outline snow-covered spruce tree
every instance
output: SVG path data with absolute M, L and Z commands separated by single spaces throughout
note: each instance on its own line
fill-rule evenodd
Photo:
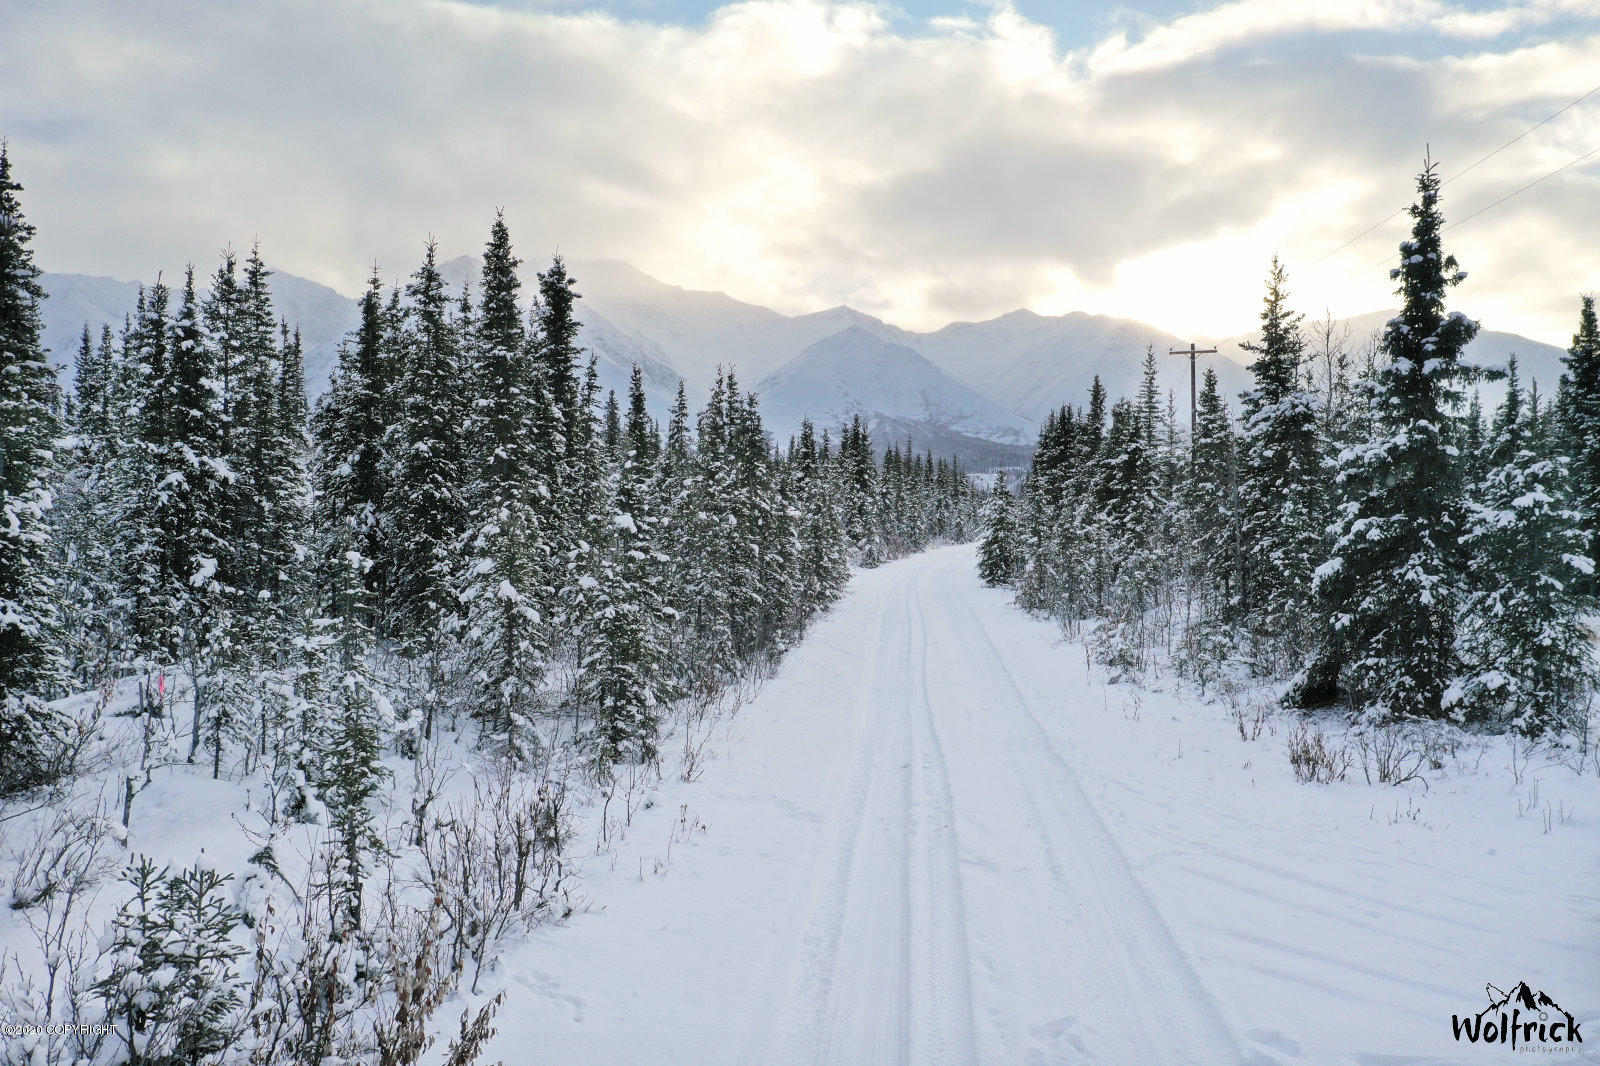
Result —
M 310 447 L 303 347 L 299 332 L 280 322 L 275 378 L 264 397 L 262 457 L 258 488 L 265 496 L 264 527 L 260 535 L 261 560 L 259 585 L 256 594 L 261 620 L 258 626 L 266 636 L 268 649 L 281 647 L 283 634 L 288 631 L 296 590 L 303 586 L 303 572 L 312 501 L 309 476 Z
M 1509 725 L 1527 737 L 1560 733 L 1586 713 L 1597 679 L 1586 616 L 1593 606 L 1581 583 L 1594 573 L 1579 513 L 1568 506 L 1568 463 L 1531 424 L 1511 357 L 1507 395 L 1496 416 L 1482 462 L 1485 472 L 1471 493 L 1463 542 L 1470 552 L 1471 589 L 1464 602 L 1462 643 L 1467 667 L 1459 716 Z
M 380 757 L 394 726 L 389 700 L 367 665 L 372 641 L 364 620 L 364 559 L 353 547 L 346 531 L 332 530 L 325 541 L 318 581 L 323 601 L 310 633 L 300 648 L 304 665 L 296 682 L 304 724 L 314 742 L 316 786 L 338 845 L 338 857 L 334 865 L 345 921 L 337 935 L 354 937 L 362 927 L 363 894 L 372 855 L 385 846 L 371 804 L 388 773 Z
M 846 529 L 862 566 L 870 568 L 879 565 L 886 560 L 880 525 L 878 521 L 878 475 L 869 428 L 859 415 L 853 417 L 850 425 L 844 428 L 840 442 L 839 459 L 846 476 Z
M 990 586 L 1008 585 L 1014 580 L 1018 570 L 1018 530 L 1015 515 L 1015 504 L 1011 493 L 1007 486 L 1004 471 L 1000 471 L 985 511 L 986 531 L 979 547 L 978 573 L 981 579 Z
M 1201 615 L 1224 622 L 1232 619 L 1242 557 L 1236 469 L 1236 442 L 1228 409 L 1219 389 L 1215 369 L 1207 367 L 1197 402 L 1196 428 L 1192 445 L 1189 475 L 1181 490 L 1185 526 L 1182 535 L 1191 550 L 1190 591 L 1200 599 Z
M 592 357 L 584 373 L 579 402 L 584 416 L 566 425 L 567 448 L 561 476 L 564 489 L 559 515 L 561 542 L 567 545 L 556 562 L 555 579 L 559 597 L 556 629 L 569 635 L 577 663 L 588 657 L 586 621 L 605 597 L 599 577 L 606 564 L 606 550 L 613 535 L 610 506 L 616 480 L 604 454 L 597 417 L 598 379 L 596 366 Z
M 1477 485 L 1484 473 L 1483 463 L 1489 439 L 1489 429 L 1485 422 L 1480 391 L 1474 388 L 1469 404 L 1467 413 L 1462 420 L 1460 454 L 1461 477 L 1464 485 Z
M 1234 591 L 1242 584 L 1241 517 L 1237 497 L 1236 441 L 1229 413 L 1219 389 L 1215 371 L 1208 366 L 1197 402 L 1197 413 L 1186 473 L 1176 488 L 1173 551 L 1180 567 L 1185 610 L 1177 668 L 1205 688 L 1243 643 L 1235 625 L 1238 606 Z
M 667 656 L 660 640 L 666 612 L 660 594 L 667 560 L 654 543 L 657 522 L 649 499 L 654 475 L 649 461 L 648 416 L 644 414 L 642 380 L 635 366 L 633 380 L 638 420 L 617 434 L 627 451 L 618 468 L 610 507 L 609 536 L 597 555 L 598 567 L 588 575 L 594 583 L 577 623 L 584 630 L 578 699 L 593 715 L 595 726 L 594 757 L 601 778 L 609 777 L 611 765 L 620 762 L 642 763 L 654 759 Z
M 384 447 L 393 393 L 397 391 L 399 357 L 387 319 L 381 280 L 375 268 L 360 302 L 360 323 L 342 343 L 329 387 L 320 401 L 312 420 L 316 490 L 316 522 L 321 528 L 342 527 L 353 531 L 355 548 L 372 563 L 365 578 L 369 595 L 367 609 L 375 612 L 368 624 L 379 626 L 379 608 L 387 598 L 388 589 L 383 517 L 389 496 L 387 478 L 393 466 L 385 461 Z
M 172 1062 L 194 1065 L 221 1061 L 245 1026 L 240 1010 L 244 982 L 234 964 L 243 951 L 230 938 L 241 917 L 224 893 L 231 876 L 219 875 L 209 864 L 202 862 L 165 880 L 160 906 L 163 934 L 161 938 L 174 979 L 166 990 L 172 1013 Z
M 467 549 L 470 562 L 464 574 L 460 596 L 467 618 L 465 634 L 473 711 L 479 721 L 482 743 L 520 765 L 531 757 L 536 743 L 533 722 L 547 665 L 548 639 L 543 615 L 552 597 L 544 582 L 549 568 L 548 547 L 541 535 L 539 513 L 550 494 L 536 445 L 549 434 L 541 432 L 539 423 L 551 410 L 540 366 L 524 330 L 519 303 L 518 265 L 503 218 L 497 213 L 483 257 L 481 305 L 474 336 L 477 408 L 474 421 L 476 444 L 485 456 Z
M 238 262 L 231 249 L 226 249 L 210 283 L 210 287 L 202 305 L 202 321 L 216 353 L 216 379 L 220 402 L 220 429 L 223 440 L 223 453 L 236 472 L 228 492 L 228 556 L 220 561 L 219 576 L 237 592 L 236 606 L 247 613 L 254 609 L 247 580 L 249 551 L 245 538 L 254 525 L 256 515 L 248 481 L 239 474 L 246 469 L 246 460 L 240 455 L 244 431 L 241 419 L 248 419 L 247 370 L 255 353 L 252 349 L 263 343 L 262 323 L 249 321 L 253 309 L 238 276 Z
M 810 615 L 804 604 L 801 581 L 801 562 L 803 551 L 800 534 L 803 517 L 798 489 L 787 466 L 776 455 L 764 455 L 756 474 L 762 509 L 758 548 L 762 575 L 763 603 L 760 631 L 768 658 L 780 655 L 795 643 L 803 632 Z M 760 422 L 757 398 L 751 393 L 748 406 L 761 440 L 767 439 Z
M 123 445 L 114 468 L 113 493 L 119 507 L 114 526 L 119 600 L 130 658 L 145 670 L 167 668 L 176 661 L 177 626 L 159 528 L 160 484 L 166 472 L 167 394 L 171 341 L 170 292 L 159 279 L 147 290 L 140 290 L 136 317 L 126 332 L 122 391 L 126 398 Z
M 159 473 L 155 488 L 154 534 L 161 559 L 162 595 L 171 601 L 177 626 L 175 652 L 186 666 L 193 687 L 194 717 L 189 756 L 193 757 L 204 735 L 212 745 L 214 777 L 220 775 L 221 752 L 228 725 L 228 704 L 219 675 L 231 648 L 230 591 L 220 573 L 229 551 L 228 506 L 234 475 L 225 453 L 215 351 L 202 328 L 192 269 L 187 272 L 179 310 L 173 325 L 167 378 L 158 385 L 165 395 L 163 432 L 152 449 Z
M 696 423 L 696 445 L 670 525 L 674 536 L 674 590 L 681 600 L 687 633 L 681 666 L 692 690 L 704 696 L 737 674 L 740 664 L 738 625 L 757 579 L 737 541 L 741 537 L 738 465 L 734 453 L 732 408 L 738 401 L 728 374 L 720 370 L 707 403 L 700 411 Z M 669 458 L 673 439 L 669 433 Z
M 680 379 L 656 471 L 653 493 L 662 519 L 659 531 L 659 548 L 669 559 L 664 578 L 664 599 L 677 613 L 666 637 L 672 677 L 681 680 L 690 675 L 693 662 L 693 612 L 691 590 L 695 584 L 694 526 L 690 519 L 689 509 L 694 475 L 692 431 L 684 381 Z
M 602 422 L 602 449 L 608 461 L 618 464 L 623 457 L 621 410 L 614 390 L 609 390 L 607 395 Z
M 104 1005 L 106 1021 L 112 1028 L 107 1062 L 123 1066 L 154 1066 L 172 1061 L 178 1023 L 176 977 L 172 927 L 165 921 L 161 906 L 170 875 L 169 869 L 157 868 L 147 856 L 140 855 L 122 872 L 121 881 L 131 893 L 120 907 L 101 946 L 105 969 L 94 990 Z
M 113 448 L 112 386 L 113 364 L 113 348 L 110 326 L 102 326 L 98 345 L 93 343 L 89 325 L 85 323 L 75 364 L 73 413 L 71 427 L 80 464 L 97 467 L 103 464 L 104 458 Z
M 1585 553 L 1592 558 L 1600 558 L 1600 323 L 1597 319 L 1594 295 L 1582 297 L 1579 326 L 1565 360 L 1566 371 L 1561 380 L 1560 406 L 1563 438 L 1562 446 L 1571 460 L 1573 485 L 1572 503 L 1580 515 L 1581 527 L 1587 539 Z M 1600 584 L 1592 576 L 1582 583 L 1591 595 L 1600 593 Z
M 1419 202 L 1412 207 L 1413 236 L 1400 244 L 1401 265 L 1390 273 L 1399 280 L 1403 311 L 1389 322 L 1381 341 L 1387 361 L 1376 373 L 1377 431 L 1375 437 L 1347 448 L 1338 458 L 1339 507 L 1331 558 L 1318 567 L 1313 584 L 1328 622 L 1297 696 L 1302 702 L 1330 697 L 1325 680 L 1337 675 L 1349 700 L 1371 718 L 1438 717 L 1445 713 L 1444 695 L 1457 673 L 1456 620 L 1464 583 L 1462 505 L 1449 408 L 1458 401 L 1466 370 L 1459 361 L 1462 348 L 1476 334 L 1477 324 L 1458 312 L 1444 313 L 1445 290 L 1464 278 L 1453 256 L 1444 255 L 1440 241 L 1439 178 L 1430 160 L 1418 177 Z
M 725 414 L 728 429 L 726 459 L 731 480 L 728 568 L 724 573 L 736 653 L 742 663 L 750 663 L 784 636 L 782 613 L 790 595 L 788 576 L 780 561 L 769 554 L 775 525 L 781 526 L 783 515 L 770 486 L 770 458 L 754 394 L 743 393 L 731 370 L 728 375 Z
M 400 381 L 400 411 L 387 436 L 385 451 L 391 461 L 391 538 L 394 562 L 392 597 L 401 635 L 425 648 L 435 645 L 441 630 L 456 616 L 455 582 L 458 546 L 469 522 L 467 465 L 462 427 L 468 423 L 468 397 L 459 336 L 437 264 L 436 244 L 429 240 L 424 260 L 406 290 L 408 299 L 403 376 Z
M 280 333 L 270 291 L 270 273 L 255 246 L 246 260 L 234 329 L 235 366 L 228 368 L 226 406 L 233 435 L 230 459 L 237 481 L 236 506 L 230 538 L 238 563 L 231 580 L 237 590 L 241 628 L 247 641 L 260 645 L 272 643 L 273 593 L 278 585 L 277 574 L 284 557 L 283 547 L 275 542 L 280 501 L 276 447 Z
M 50 566 L 52 479 L 56 468 L 54 451 L 61 429 L 58 417 L 59 391 L 42 342 L 40 304 L 44 295 L 30 245 L 35 232 L 23 213 L 7 147 L 0 142 L 0 795 L 38 783 L 52 773 L 53 745 L 64 723 L 43 701 L 56 693 L 66 676 L 57 646 L 58 594 Z
M 593 433 L 592 411 L 586 404 L 580 374 L 576 301 L 582 297 L 558 254 L 547 271 L 538 274 L 538 299 L 535 311 L 536 332 L 533 339 L 548 408 L 538 413 L 539 438 L 536 442 L 543 482 L 551 493 L 542 503 L 538 521 L 558 560 L 565 558 L 577 539 L 578 516 L 574 509 L 577 502 L 568 493 L 569 483 L 583 475 L 572 468 L 580 460 L 576 453 L 584 447 L 582 441 Z
M 825 608 L 836 600 L 849 581 L 845 534 L 833 482 L 821 462 L 813 425 L 808 419 L 803 421 L 794 461 L 794 476 L 803 518 L 801 526 L 800 593 L 806 614 Z
M 1243 609 L 1266 655 L 1293 663 L 1302 661 L 1312 572 L 1325 556 L 1321 462 L 1316 399 L 1302 381 L 1301 315 L 1289 312 L 1286 276 L 1280 261 L 1273 257 L 1262 314 L 1262 340 L 1242 346 L 1256 356 L 1250 367 L 1255 385 L 1241 396 L 1243 426 L 1238 449 L 1240 474 L 1238 489 L 1245 581 L 1239 592 Z
M 113 610 L 115 565 L 111 552 L 115 511 L 110 484 L 111 465 L 117 449 L 115 413 L 111 405 L 111 381 L 114 368 L 114 344 L 109 326 L 102 327 L 99 345 L 94 345 L 86 325 L 76 361 L 75 380 L 76 398 L 69 421 L 73 443 L 65 458 L 51 516 L 55 535 L 52 564 L 57 574 L 60 650 L 72 669 L 72 684 L 80 690 L 97 687 L 112 668 L 114 660 Z

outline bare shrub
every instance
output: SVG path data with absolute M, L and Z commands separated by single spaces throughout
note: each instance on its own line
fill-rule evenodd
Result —
M 443 956 L 441 921 L 446 917 L 447 904 L 441 895 L 435 895 L 427 911 L 419 913 L 409 910 L 391 911 L 387 916 L 388 933 L 382 977 L 384 988 L 373 1024 L 377 1066 L 410 1066 L 418 1061 L 435 1041 L 428 1031 L 431 1016 L 457 986 L 461 970 L 460 963 L 447 964 Z
M 106 843 L 112 832 L 113 825 L 105 816 L 103 804 L 97 802 L 93 807 L 63 807 L 52 810 L 9 854 L 15 868 L 11 880 L 10 906 L 14 910 L 25 910 L 49 902 L 59 894 L 75 897 L 102 879 L 115 868 L 117 860 L 107 854 Z
M 1232 713 L 1241 741 L 1252 742 L 1258 740 L 1268 723 L 1270 714 L 1266 706 L 1258 702 L 1233 704 Z
M 1392 785 L 1402 785 L 1415 780 L 1427 786 L 1424 768 L 1442 768 L 1443 745 L 1422 727 L 1404 723 L 1363 727 L 1355 735 L 1357 754 L 1367 782 Z
M 0 1040 L 0 1065 L 62 1066 L 95 1060 L 104 1041 L 104 1031 L 97 1026 L 104 1021 L 104 1006 L 94 992 L 98 954 L 83 913 L 92 902 L 90 879 L 69 876 L 57 880 L 55 888 L 32 905 L 23 919 L 34 936 L 42 964 L 37 976 L 24 969 L 19 956 L 0 954 L 0 1016 L 14 1023 L 26 1023 L 39 1027 L 10 1040 Z
M 474 965 L 472 989 L 475 993 L 481 973 L 498 955 L 499 947 L 514 930 L 524 930 L 552 915 L 562 919 L 572 912 L 565 885 L 570 873 L 566 857 L 570 827 L 566 782 L 547 778 L 530 783 L 505 774 L 493 781 L 473 780 L 473 795 L 434 815 L 420 846 L 424 885 L 442 908 L 440 936 L 449 966 L 462 968 L 469 959 Z
M 1352 755 L 1346 745 L 1330 743 L 1324 732 L 1300 724 L 1289 735 L 1288 755 L 1296 779 L 1302 783 L 1330 784 L 1345 779 L 1352 762 Z
M 338 873 L 338 848 L 331 840 L 322 843 L 314 857 L 303 890 L 291 901 L 282 901 L 270 886 L 277 878 L 271 871 L 246 876 L 245 885 L 265 887 L 259 898 L 251 898 L 245 917 L 252 934 L 254 976 L 246 995 L 248 1026 L 241 1049 L 251 1066 L 274 1066 L 278 1063 L 360 1062 L 372 1048 L 359 1013 L 374 990 L 364 979 L 365 932 L 348 928 L 348 913 Z M 254 891 L 241 891 L 241 897 L 254 897 Z

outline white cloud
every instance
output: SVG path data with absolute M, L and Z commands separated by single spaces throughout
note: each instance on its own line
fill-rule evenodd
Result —
M 908 34 L 874 5 L 756 0 L 723 8 L 700 27 L 665 26 L 561 9 L 504 10 L 441 0 L 284 0 L 247 8 L 188 0 L 136 5 L 104 2 L 12 6 L 0 50 L 8 88 L 0 103 L 48 267 L 135 276 L 259 237 L 275 265 L 353 290 L 375 255 L 391 275 L 409 271 L 430 231 L 451 255 L 479 247 L 494 207 L 505 206 L 521 253 L 623 258 L 664 279 L 801 311 L 845 301 L 914 327 L 1030 306 L 1133 314 L 1175 330 L 1224 333 L 1250 324 L 1268 256 L 1284 253 L 1307 308 L 1362 311 L 1388 302 L 1386 277 L 1368 265 L 1393 243 L 1400 222 L 1320 265 L 1312 261 L 1406 200 L 1424 141 L 1453 173 L 1591 86 L 1600 20 L 1564 25 L 1565 40 L 1505 40 L 1504 34 L 1586 14 L 1573 0 L 1516 3 L 1473 12 L 1433 0 L 1308 5 L 1288 0 L 1238 0 L 1064 55 L 1051 32 L 1001 5 L 986 21 L 946 18 Z M 1461 294 L 1504 317 L 1490 324 L 1559 340 L 1571 326 L 1573 295 L 1600 279 L 1600 200 L 1595 167 L 1569 172 L 1452 234 L 1474 280 Z M 1446 208 L 1458 217 L 1600 141 L 1600 95 L 1449 186 Z

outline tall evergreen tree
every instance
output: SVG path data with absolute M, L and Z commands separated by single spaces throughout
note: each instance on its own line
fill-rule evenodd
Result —
M 1381 341 L 1387 362 L 1376 371 L 1378 434 L 1341 455 L 1338 479 L 1342 495 L 1331 558 L 1317 569 L 1316 588 L 1329 618 L 1328 633 L 1317 653 L 1324 664 L 1309 676 L 1326 679 L 1328 660 L 1341 661 L 1343 686 L 1353 702 L 1375 718 L 1438 717 L 1444 712 L 1444 695 L 1458 668 L 1455 625 L 1462 591 L 1462 504 L 1449 411 L 1460 398 L 1461 350 L 1477 331 L 1476 322 L 1444 309 L 1445 291 L 1464 278 L 1453 256 L 1444 254 L 1440 239 L 1439 178 L 1431 160 L 1418 177 L 1419 201 L 1412 208 L 1412 237 L 1400 244 L 1401 265 L 1390 273 L 1399 280 L 1403 309 L 1388 325 Z
M 356 548 L 370 563 L 364 578 L 369 595 L 367 610 L 387 599 L 390 569 L 384 518 L 389 499 L 388 477 L 393 466 L 385 460 L 385 437 L 392 420 L 392 394 L 397 392 L 399 354 L 394 345 L 384 301 L 382 283 L 375 267 L 360 302 L 360 325 L 342 342 L 332 380 L 314 415 L 317 523 L 323 527 L 342 526 L 354 532 Z
M 553 596 L 545 581 L 549 572 L 548 546 L 539 523 L 541 507 L 552 496 L 536 446 L 550 436 L 539 425 L 551 413 L 542 371 L 524 330 L 519 303 L 520 281 L 507 227 L 497 213 L 483 257 L 481 310 L 477 320 L 478 394 L 481 446 L 487 453 L 468 551 L 472 561 L 466 573 L 461 596 L 468 618 L 466 639 L 477 715 L 485 744 L 519 763 L 530 758 L 535 736 L 533 724 L 548 654 L 545 614 Z
M 389 510 L 394 551 L 394 607 L 404 633 L 431 642 L 440 625 L 448 626 L 457 614 L 454 580 L 457 574 L 457 550 L 468 523 L 468 488 L 462 429 L 469 419 L 459 334 L 452 321 L 450 301 L 437 267 L 436 245 L 429 241 L 424 260 L 408 286 L 405 370 L 400 384 L 401 408 L 385 448 L 392 464 L 393 499 Z
M 667 559 L 656 547 L 658 519 L 653 507 L 648 418 L 644 413 L 642 380 L 635 366 L 633 382 L 635 421 L 616 431 L 619 449 L 624 448 L 611 501 L 608 541 L 593 579 L 598 585 L 589 604 L 592 615 L 581 623 L 589 630 L 580 680 L 580 700 L 592 709 L 596 726 L 596 758 L 603 768 L 617 761 L 643 762 L 655 758 L 660 704 L 668 694 L 663 684 L 666 655 L 660 636 L 666 618 L 662 592 Z
M 1301 660 L 1312 574 L 1325 552 L 1318 413 L 1315 398 L 1302 380 L 1301 363 L 1304 346 L 1300 330 L 1301 315 L 1289 312 L 1284 267 L 1273 257 L 1263 309 L 1261 341 L 1242 345 L 1256 357 L 1251 366 L 1255 386 L 1242 396 L 1243 431 L 1239 444 L 1240 475 L 1238 493 L 1244 566 L 1241 604 L 1268 646 L 1286 649 L 1291 660 Z
M 1002 470 L 998 474 L 986 511 L 986 531 L 979 549 L 978 574 L 990 586 L 1010 585 L 1018 571 L 1018 533 L 1014 511 L 1014 502 Z
M 57 591 L 50 567 L 52 487 L 56 440 L 61 435 L 59 390 L 43 344 L 40 305 L 45 296 L 31 246 L 35 231 L 23 214 L 8 148 L 0 141 L 0 768 L 0 794 L 35 783 L 47 772 L 63 723 L 42 701 L 55 694 L 66 676 L 57 645 Z
M 1573 505 L 1580 515 L 1581 527 L 1587 539 L 1586 554 L 1592 558 L 1600 558 L 1600 323 L 1597 319 L 1594 295 L 1582 296 L 1578 330 L 1564 360 L 1566 368 L 1561 384 L 1561 408 L 1564 446 L 1572 462 Z M 1591 576 L 1582 583 L 1590 594 L 1600 593 L 1600 585 Z
M 1463 686 L 1465 715 L 1509 725 L 1529 737 L 1557 733 L 1576 724 L 1587 710 L 1597 679 L 1585 617 L 1594 605 L 1581 584 L 1594 573 L 1594 560 L 1587 555 L 1580 514 L 1568 506 L 1568 462 L 1541 440 L 1524 401 L 1512 356 L 1506 397 L 1497 414 L 1480 463 L 1485 471 L 1468 504 L 1464 542 L 1470 552 L 1470 588 L 1464 604 L 1463 644 L 1470 669 Z
M 217 692 L 218 672 L 229 649 L 229 590 L 221 574 L 229 549 L 229 499 L 234 474 L 226 455 L 215 353 L 200 322 L 192 268 L 186 274 L 179 312 L 173 324 L 167 379 L 157 384 L 164 394 L 162 435 L 150 442 L 158 472 L 154 531 L 160 551 L 161 596 L 170 601 L 177 629 L 174 652 L 187 662 L 194 687 L 194 727 L 191 737 L 191 757 L 197 749 L 210 714 L 214 775 L 219 775 L 226 700 L 210 700 Z

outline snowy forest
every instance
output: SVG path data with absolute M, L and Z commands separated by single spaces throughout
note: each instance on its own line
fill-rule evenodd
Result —
M 12 159 L 0 149 L 0 692 L 0 828 L 14 872 L 8 900 L 37 941 L 0 959 L 0 1015 L 58 1027 L 0 1043 L 2 1063 L 414 1063 L 450 1029 L 434 1061 L 474 1062 L 492 1031 L 497 997 L 447 1020 L 440 1007 L 492 968 L 502 943 L 583 904 L 573 857 L 621 833 L 662 776 L 695 777 L 716 731 L 861 568 L 978 534 L 983 493 L 955 462 L 872 441 L 864 421 L 774 442 L 729 366 L 696 414 L 682 385 L 664 426 L 647 409 L 637 366 L 629 396 L 600 395 L 593 364 L 576 344 L 582 293 L 558 255 L 527 293 L 504 219 L 492 221 L 477 285 L 447 292 L 431 241 L 419 268 L 391 288 L 375 269 L 327 393 L 309 410 L 298 333 L 274 312 L 271 273 L 258 251 L 144 289 L 128 321 L 85 324 L 69 393 L 41 342 L 39 273 Z M 230 815 L 252 845 L 236 857 L 218 843 L 192 867 L 161 867 L 138 848 L 147 819 L 185 819 L 207 802 L 206 779 L 236 785 L 248 802 Z M 600 842 L 573 839 L 572 813 L 580 804 L 600 808 Z M 149 796 L 175 787 L 178 807 L 145 808 Z
M 1440 177 L 1430 162 L 1419 176 L 1411 229 L 1392 272 L 1403 308 L 1374 343 L 1353 349 L 1348 335 L 1293 311 L 1285 267 L 1272 260 L 1252 364 L 1253 386 L 1232 402 L 1207 369 L 1195 406 L 1192 435 L 1181 431 L 1173 403 L 1156 387 L 1156 353 L 1148 352 L 1139 394 L 1111 401 L 1096 378 L 1086 404 L 1063 406 L 1047 420 L 1019 493 L 997 492 L 988 512 L 978 566 L 988 584 L 1013 587 L 1020 603 L 1082 634 L 1116 677 L 1169 672 L 1208 691 L 1242 678 L 1277 684 L 1289 705 L 1334 710 L 1353 719 L 1378 781 L 1402 781 L 1433 753 L 1395 737 L 1419 723 L 1441 722 L 1570 748 L 1580 767 L 1595 745 L 1594 560 L 1600 552 L 1600 335 L 1593 296 L 1584 296 L 1564 373 L 1553 393 L 1521 380 L 1514 356 L 1504 368 L 1476 368 L 1460 358 L 1479 325 L 1460 311 L 1446 310 L 1446 293 L 1466 277 L 1441 241 Z M 1289 752 L 1307 781 L 1341 778 L 1350 764 L 1314 733 L 1302 732 Z

